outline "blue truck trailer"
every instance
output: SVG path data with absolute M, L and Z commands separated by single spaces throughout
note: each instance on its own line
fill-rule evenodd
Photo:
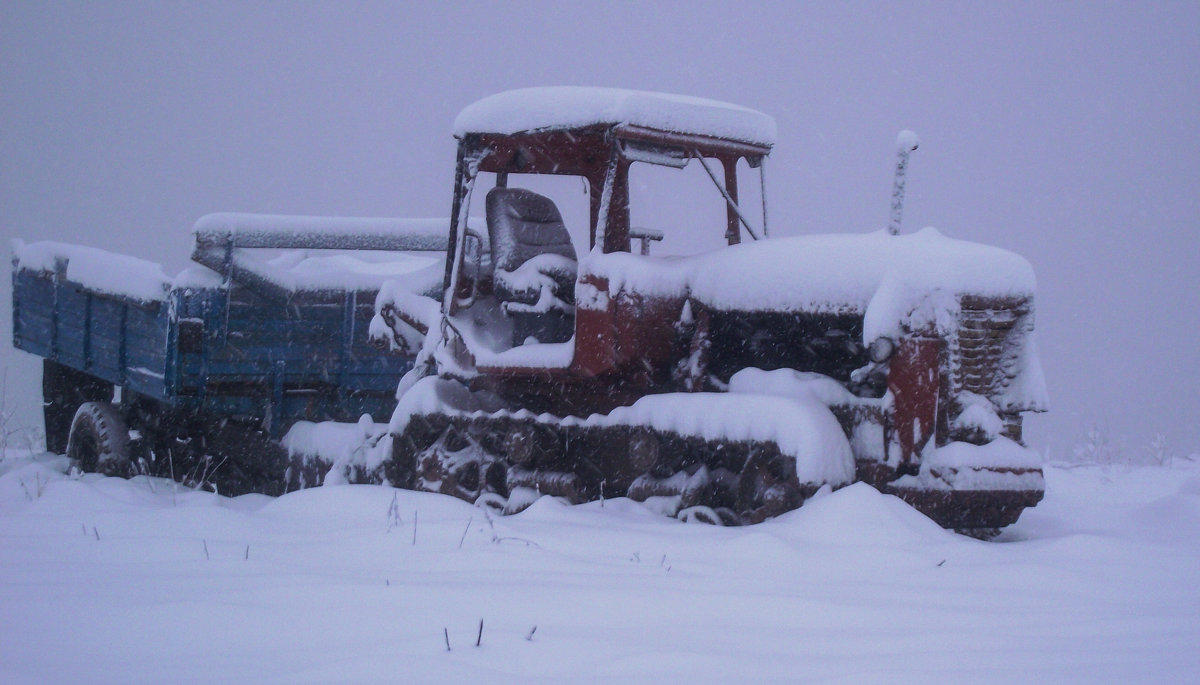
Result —
M 321 477 L 300 472 L 279 441 L 299 421 L 358 421 L 363 414 L 385 420 L 394 408 L 397 383 L 411 365 L 417 348 L 376 345 L 368 337 L 377 292 L 385 281 L 402 284 L 414 293 L 439 298 L 442 288 L 448 220 L 357 219 L 218 214 L 203 217 L 195 226 L 194 266 L 169 279 L 157 264 L 85 247 L 49 242 L 13 244 L 13 335 L 16 348 L 42 357 L 46 449 L 77 459 L 82 469 L 125 475 L 147 472 L 213 487 L 228 495 L 252 491 L 274 493 Z

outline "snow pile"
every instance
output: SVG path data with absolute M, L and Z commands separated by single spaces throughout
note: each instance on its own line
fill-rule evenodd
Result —
M 611 125 L 626 124 L 666 131 L 695 134 L 768 146 L 774 145 L 776 126 L 774 119 L 762 113 L 737 105 L 695 97 L 609 88 L 585 87 L 544 87 L 507 91 L 480 100 L 463 109 L 454 122 L 453 134 L 459 138 L 469 133 L 490 133 L 509 134 L 547 129 L 578 128 L 600 124 Z
M 946 541 L 948 531 L 896 497 L 884 495 L 869 485 L 858 482 L 824 496 L 817 496 L 806 501 L 802 508 L 779 515 L 771 525 L 776 535 L 790 543 L 811 548 L 815 546 L 860 546 L 867 549 L 897 547 L 938 545 Z
M 916 331 L 922 327 L 947 325 L 956 310 L 954 297 L 965 294 L 999 297 L 1032 297 L 1036 284 L 1031 265 L 1017 254 L 991 246 L 948 238 L 932 227 L 909 235 L 891 236 L 885 230 L 866 234 L 814 235 L 772 239 L 737 245 L 690 257 L 648 257 L 626 253 L 590 254 L 581 264 L 581 275 L 608 279 L 610 297 L 624 290 L 666 297 L 692 297 L 715 309 L 853 313 L 864 315 L 864 339 L 868 342 L 881 335 L 895 336 L 900 322 Z
M 579 263 L 579 279 L 584 282 L 590 275 L 608 280 L 607 293 L 602 295 L 597 293 L 584 294 L 576 293 L 579 306 L 586 308 L 599 308 L 607 305 L 608 298 L 624 291 L 662 297 L 685 297 L 689 294 L 694 280 L 703 277 L 698 274 L 710 256 L 738 249 L 734 246 L 691 257 L 669 256 L 646 256 L 625 252 L 601 253 L 594 250 Z M 761 283 L 755 289 L 763 290 Z
M 566 368 L 571 364 L 574 357 L 574 338 L 569 341 L 561 343 L 538 343 L 528 342 L 519 346 L 494 352 L 482 347 L 474 347 L 476 368 L 502 368 L 513 367 L 559 369 Z
M 59 263 L 66 263 L 66 280 L 82 284 L 100 292 L 146 302 L 164 301 L 171 282 L 159 264 L 94 248 L 50 241 L 40 241 L 28 244 L 18 239 L 12 243 L 16 268 L 50 272 L 55 272 Z
M 568 507 L 546 496 L 518 516 L 488 518 L 482 510 L 450 497 L 374 486 L 324 487 L 279 496 L 225 498 L 148 478 L 67 477 L 60 459 L 10 458 L 0 461 L 0 680 L 7 683 L 126 682 L 261 682 L 552 683 L 586 677 L 599 682 L 756 682 L 997 683 L 1191 682 L 1200 667 L 1200 586 L 1200 461 L 1179 460 L 1173 468 L 1047 467 L 1047 498 L 991 544 L 943 531 L 898 500 L 859 484 L 810 500 L 804 507 L 762 524 L 739 528 L 679 524 L 625 498 Z

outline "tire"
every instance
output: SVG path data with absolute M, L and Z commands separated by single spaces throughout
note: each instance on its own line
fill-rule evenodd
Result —
M 43 360 L 43 402 L 46 450 L 58 454 L 66 453 L 70 434 L 77 411 L 81 405 L 87 402 L 109 402 L 113 397 L 113 385 L 107 382 L 49 359 Z
M 97 472 L 112 476 L 130 476 L 129 435 L 128 428 L 115 407 L 110 402 L 85 402 L 79 406 L 72 422 L 66 449 L 67 456 L 85 472 Z

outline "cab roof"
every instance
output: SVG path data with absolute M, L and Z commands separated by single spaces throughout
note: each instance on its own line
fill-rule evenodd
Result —
M 685 135 L 732 141 L 769 149 L 775 142 L 776 126 L 774 119 L 763 113 L 733 104 L 688 96 L 610 88 L 578 87 L 545 87 L 506 91 L 477 101 L 461 111 L 454 123 L 454 135 L 460 139 L 473 134 L 490 134 L 507 135 L 557 130 L 574 130 L 600 126 L 624 126 Z

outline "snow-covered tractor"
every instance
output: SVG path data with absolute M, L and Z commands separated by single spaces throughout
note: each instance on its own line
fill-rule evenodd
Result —
M 891 227 L 879 233 L 768 238 L 764 167 L 776 133 L 773 119 L 748 109 L 709 100 L 607 89 L 555 88 L 505 92 L 468 106 L 455 122 L 458 156 L 448 237 L 428 221 L 210 215 L 196 224 L 196 266 L 170 279 L 155 264 L 87 248 L 46 242 L 14 245 L 14 347 L 43 357 L 47 447 L 72 456 L 81 468 L 117 474 L 149 473 L 203 482 L 226 492 L 274 492 L 344 479 L 437 491 L 514 513 L 544 494 L 575 502 L 626 496 L 681 519 L 749 524 L 797 507 L 820 490 L 862 481 L 900 497 L 948 528 L 984 530 L 1006 526 L 1041 499 L 1044 485 L 1037 455 L 1022 446 L 1022 414 L 1046 407 L 1033 333 L 1033 273 L 1027 261 L 1005 250 L 945 238 L 932 229 L 899 236 L 904 164 L 915 139 L 902 135 Z M 388 431 L 362 415 L 381 416 L 395 407 Z M 664 252 L 685 256 L 649 256 L 650 243 L 661 241 Z M 680 176 L 695 182 L 681 191 L 671 184 Z
M 393 485 L 440 492 L 515 513 L 545 494 L 576 502 L 626 496 L 681 519 L 750 524 L 795 508 L 821 490 L 863 481 L 905 500 L 947 528 L 985 530 L 1008 525 L 1043 496 L 1040 458 L 1022 445 L 1022 413 L 1046 408 L 1033 333 L 1034 276 L 1028 261 L 1005 250 L 946 238 L 932 228 L 909 234 L 811 235 L 768 239 L 763 169 L 775 135 L 775 122 L 761 113 L 713 101 L 619 90 L 556 88 L 507 92 L 479 101 L 463 111 L 454 125 L 458 151 L 443 296 L 439 302 L 402 288 L 383 288 L 377 301 L 372 333 L 407 351 L 421 345 L 414 367 L 401 381 L 388 454 L 367 465 Z M 724 209 L 716 223 L 726 245 L 689 256 L 649 256 L 651 240 L 700 240 L 693 225 L 634 227 L 646 174 L 630 179 L 638 168 L 699 175 Z M 578 200 L 581 184 L 583 209 L 565 219 L 559 205 Z

